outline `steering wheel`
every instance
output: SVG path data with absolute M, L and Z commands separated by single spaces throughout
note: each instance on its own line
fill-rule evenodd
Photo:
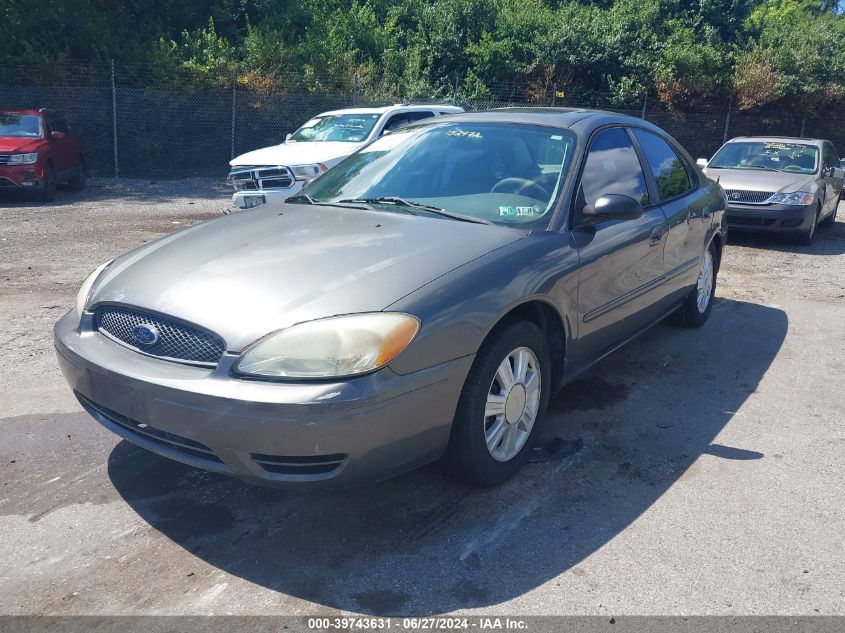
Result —
M 491 193 L 508 192 L 516 194 L 528 195 L 528 191 L 541 194 L 538 196 L 530 196 L 540 200 L 546 200 L 550 197 L 547 191 L 535 181 L 517 177 L 509 177 L 503 179 L 495 184 L 491 190 Z

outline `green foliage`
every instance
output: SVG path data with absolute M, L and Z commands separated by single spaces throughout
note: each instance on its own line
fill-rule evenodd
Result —
M 832 0 L 462 0 L 122 0 L 3 0 L 0 4 L 0 73 L 25 61 L 38 70 L 32 80 L 74 82 L 70 61 L 94 63 L 115 59 L 124 79 L 146 85 L 228 86 L 233 81 L 258 89 L 348 92 L 370 100 L 423 97 L 514 99 L 548 103 L 555 88 L 586 101 L 599 94 L 603 103 L 636 105 L 648 94 L 670 106 L 725 103 L 730 95 L 742 109 L 774 106 L 809 112 L 845 104 L 845 20 Z

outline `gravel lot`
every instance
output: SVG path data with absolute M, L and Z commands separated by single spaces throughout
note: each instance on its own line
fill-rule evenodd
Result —
M 378 485 L 342 493 L 294 493 L 255 488 L 162 459 L 118 440 L 83 413 L 61 378 L 52 353 L 51 325 L 72 303 L 81 280 L 97 264 L 154 237 L 216 216 L 228 208 L 228 193 L 219 181 L 195 179 L 171 182 L 95 180 L 84 194 L 63 193 L 52 206 L 0 199 L 0 337 L 8 353 L 0 371 L 0 614 L 407 614 L 462 613 L 527 614 L 845 614 L 843 372 L 845 368 L 845 221 L 820 233 L 810 249 L 760 237 L 737 237 L 726 251 L 710 323 L 696 332 L 660 325 L 592 370 L 554 399 L 548 433 L 568 441 L 572 452 L 562 460 L 529 466 L 518 478 L 495 490 L 474 490 L 443 477 L 434 466 Z

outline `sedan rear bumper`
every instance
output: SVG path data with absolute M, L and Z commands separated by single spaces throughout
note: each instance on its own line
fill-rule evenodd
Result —
M 446 449 L 457 401 L 473 357 L 459 359 L 412 374 L 399 375 L 386 368 L 376 373 L 343 382 L 268 383 L 235 378 L 229 373 L 236 357 L 227 354 L 216 369 L 194 367 L 141 355 L 94 331 L 79 329 L 74 310 L 55 325 L 55 344 L 61 370 L 83 407 L 102 425 L 127 440 L 163 456 L 207 470 L 235 476 L 247 482 L 282 487 L 344 487 L 383 479 L 437 460 Z
M 815 205 L 798 206 L 774 204 L 764 205 L 738 205 L 729 203 L 726 210 L 726 214 L 729 230 L 734 231 L 798 232 L 808 229 L 815 220 Z

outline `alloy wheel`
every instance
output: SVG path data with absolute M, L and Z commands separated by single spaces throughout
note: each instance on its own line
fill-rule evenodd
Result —
M 714 264 L 712 255 L 709 249 L 705 253 L 703 258 L 700 272 L 698 277 L 697 284 L 696 302 L 699 312 L 703 314 L 707 309 L 710 302 L 713 288 L 713 277 Z
M 524 446 L 536 421 L 541 397 L 541 379 L 540 366 L 536 356 L 532 350 L 526 347 L 520 347 L 511 351 L 501 362 L 491 383 L 488 393 L 485 409 L 484 431 L 486 444 L 491 456 L 497 461 L 504 462 L 516 456 Z

